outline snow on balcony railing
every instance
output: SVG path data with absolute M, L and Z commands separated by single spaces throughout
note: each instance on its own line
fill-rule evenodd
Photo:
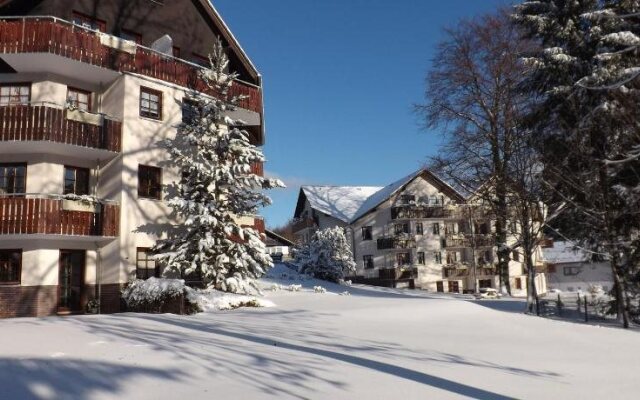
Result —
M 47 141 L 100 149 L 116 152 L 121 152 L 122 132 L 122 123 L 106 116 L 101 114 L 87 113 L 77 110 L 69 110 L 59 105 L 52 103 L 33 103 L 26 105 L 0 106 L 0 141 Z
M 135 73 L 169 82 L 214 96 L 219 96 L 203 82 L 198 73 L 204 68 L 197 64 L 156 51 L 150 48 L 103 33 L 56 17 L 45 16 L 0 17 L 0 53 L 50 53 L 92 65 L 123 72 Z M 260 87 L 237 79 L 230 90 L 230 95 L 245 97 L 239 102 L 240 107 L 262 114 L 262 95 Z M 104 44 L 110 41 L 123 44 L 120 48 Z
M 0 199 L 0 235 L 35 234 L 75 236 L 94 236 L 113 237 L 118 236 L 120 208 L 117 203 L 102 200 L 97 201 L 87 196 L 80 197 L 38 194 L 1 194 Z

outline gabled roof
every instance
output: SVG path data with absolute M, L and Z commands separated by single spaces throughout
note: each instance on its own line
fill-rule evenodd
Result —
M 295 246 L 295 243 L 288 239 L 270 230 L 265 230 L 265 234 L 267 238 L 267 246 L 272 245 L 268 242 L 272 241 L 278 243 L 275 245 L 280 246 L 291 246 L 289 247 Z
M 574 244 L 570 242 L 558 241 L 553 241 L 553 247 L 541 247 L 541 261 L 547 263 L 553 264 L 572 263 L 580 263 L 589 261 L 589 256 L 587 252 L 581 249 L 576 248 Z
M 382 187 L 356 186 L 302 186 L 300 192 L 294 217 L 299 218 L 304 208 L 305 200 L 308 200 L 312 208 L 327 215 L 331 216 L 344 222 L 349 223 L 365 201 L 373 194 L 380 190 Z
M 363 203 L 361 207 L 354 215 L 350 222 L 354 222 L 374 210 L 384 202 L 403 189 L 410 183 L 418 177 L 422 177 L 442 192 L 454 200 L 461 202 L 465 202 L 465 197 L 442 179 L 426 169 L 422 168 L 381 189 L 372 195 Z

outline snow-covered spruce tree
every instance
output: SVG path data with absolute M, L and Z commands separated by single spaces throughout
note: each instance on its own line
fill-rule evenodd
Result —
M 344 278 L 346 273 L 355 271 L 356 265 L 353 259 L 353 254 L 347 239 L 343 228 L 337 227 L 316 231 L 310 242 L 296 250 L 294 263 L 299 266 L 299 271 L 319 279 L 336 282 Z
M 638 223 L 637 215 L 627 205 L 626 189 L 620 182 L 637 180 L 637 173 L 632 170 L 622 171 L 612 165 L 621 159 L 621 150 L 630 148 L 631 143 L 619 113 L 622 105 L 608 87 L 595 87 L 599 78 L 605 78 L 617 68 L 602 68 L 607 58 L 602 56 L 602 44 L 611 41 L 611 19 L 603 17 L 602 3 L 594 0 L 571 1 L 561 0 L 528 1 L 516 7 L 515 19 L 542 48 L 527 59 L 533 71 L 527 76 L 524 87 L 536 101 L 528 119 L 544 158 L 545 176 L 559 198 L 567 203 L 566 220 L 571 222 L 562 226 L 565 237 L 581 242 L 591 250 L 594 255 L 608 258 L 611 264 L 618 319 L 627 328 L 629 324 L 628 307 L 624 305 L 628 293 L 627 282 L 622 278 L 630 265 L 621 256 L 625 251 L 625 244 L 633 242 L 633 233 Z
M 270 204 L 270 200 L 261 190 L 284 186 L 279 180 L 263 178 L 251 172 L 251 164 L 265 160 L 262 150 L 250 143 L 249 133 L 242 128 L 243 122 L 229 117 L 243 97 L 231 95 L 230 90 L 237 75 L 228 71 L 229 62 L 222 45 L 218 39 L 210 56 L 210 68 L 201 71 L 200 77 L 217 96 L 213 97 L 204 96 L 198 92 L 191 94 L 188 104 L 190 111 L 189 118 L 178 127 L 176 138 L 163 143 L 170 153 L 171 162 L 181 173 L 180 180 L 168 202 L 181 222 L 175 234 L 156 244 L 157 259 L 165 265 L 165 276 L 186 276 L 194 273 L 201 277 L 205 286 L 228 292 L 241 293 L 252 293 L 259 292 L 256 282 L 273 264 L 259 233 L 252 227 L 241 226 L 237 221 L 236 216 L 256 214 L 259 207 Z

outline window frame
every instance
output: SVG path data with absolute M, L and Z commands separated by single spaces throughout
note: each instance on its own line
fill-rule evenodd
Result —
M 32 88 L 32 82 L 13 82 L 11 83 L 0 83 L 0 107 L 23 106 L 31 104 Z M 28 91 L 27 98 L 26 102 L 22 102 L 22 94 L 19 94 L 20 102 L 18 103 L 11 103 L 12 94 L 7 95 L 9 96 L 2 96 L 1 92 L 3 88 L 13 88 L 15 87 L 22 88 L 26 87 Z M 2 100 L 4 97 L 8 97 L 9 100 L 7 104 L 2 105 Z
M 395 260 L 398 267 L 400 267 L 407 266 L 412 264 L 412 260 L 411 253 L 409 252 L 397 252 L 396 255 Z M 406 260 L 401 263 L 401 262 L 400 258 L 405 259 L 404 255 L 405 257 L 406 255 Z
M 421 222 L 417 222 L 416 225 L 416 235 L 424 235 L 424 230 L 423 223 Z
M 417 264 L 420 265 L 425 265 L 426 263 L 426 261 L 425 252 L 420 251 L 422 252 L 417 252 Z
M 371 255 L 363 255 L 363 268 L 366 270 L 374 269 L 375 268 L 373 256 Z
M 373 240 L 372 226 L 365 226 L 361 228 L 362 230 L 362 240 L 365 241 L 369 241 Z
M 73 24 L 89 29 L 98 31 L 106 33 L 106 21 L 95 17 L 90 16 L 90 15 L 73 10 L 72 12 L 72 16 L 71 20 Z M 75 19 L 79 19 L 82 20 L 82 23 L 76 23 Z M 97 28 L 97 29 L 93 27 L 94 24 Z M 91 25 L 93 26 L 86 26 Z
M 150 260 L 149 255 L 152 254 L 151 248 L 147 247 L 136 247 L 136 264 L 135 262 L 136 270 L 136 279 L 148 279 L 152 277 L 160 278 L 160 267 L 158 264 L 157 260 L 151 260 L 154 261 L 154 267 L 149 269 L 148 264 Z M 144 270 L 147 272 L 144 274 L 147 278 L 141 278 L 140 270 Z M 140 262 L 144 262 L 145 269 L 140 267 Z M 139 258 L 141 253 L 145 253 L 145 258 Z M 153 269 L 153 273 L 151 276 L 148 272 Z
M 4 192 L 0 192 L 0 195 L 22 195 L 26 194 L 27 188 L 28 167 L 27 163 L 0 163 L 0 169 L 11 167 L 23 167 L 24 171 L 23 190 L 21 191 L 14 191 L 10 192 L 6 191 Z M 3 181 L 0 181 L 0 188 L 2 188 L 1 183 Z
M 163 172 L 161 167 L 157 167 L 143 164 L 138 164 L 138 198 L 141 198 L 155 200 L 162 200 L 163 182 Z M 153 196 L 152 194 L 153 186 L 155 185 L 148 184 L 147 191 L 143 191 L 142 178 L 142 170 L 154 171 L 158 174 L 157 191 L 157 196 Z
M 90 194 L 91 171 L 89 168 L 79 167 L 68 165 L 64 165 L 63 172 L 63 195 L 72 194 L 80 196 Z M 86 173 L 86 193 L 77 193 L 78 183 L 78 174 L 79 170 Z M 67 192 L 67 170 L 74 170 L 73 191 L 71 192 Z
M 442 252 L 440 251 L 435 251 L 434 254 L 434 259 L 436 264 L 443 264 L 442 256 Z
M 71 92 L 75 92 L 81 94 L 87 95 L 87 109 L 80 108 L 80 103 L 77 99 L 73 101 L 76 102 L 72 105 L 82 111 L 91 113 L 92 109 L 92 98 L 93 92 L 85 90 L 75 87 L 67 86 L 67 93 L 66 100 L 67 104 L 70 104 L 69 96 Z
M 3 253 L 16 253 L 19 255 L 18 260 L 17 270 L 14 274 L 17 276 L 17 280 L 7 281 L 0 281 L 0 286 L 20 285 L 21 283 L 22 262 L 23 254 L 23 249 L 0 249 L 0 263 L 2 262 L 3 256 L 2 258 Z
M 433 235 L 439 236 L 440 234 L 440 223 L 437 222 L 432 224 L 432 229 Z
M 410 235 L 411 233 L 410 224 L 407 222 L 400 222 L 394 224 L 394 233 L 395 235 L 406 234 Z
M 163 119 L 163 91 L 157 90 L 144 86 L 140 86 L 139 101 L 139 116 L 143 118 L 160 121 Z M 148 111 L 143 111 L 143 93 L 152 96 L 157 96 L 158 99 L 157 104 L 157 108 L 158 114 L 154 116 L 151 112 L 151 98 L 149 98 L 149 106 L 147 107 Z

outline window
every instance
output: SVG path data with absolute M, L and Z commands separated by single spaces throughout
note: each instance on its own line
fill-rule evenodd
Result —
M 362 227 L 362 239 L 363 241 L 367 241 L 372 240 L 372 227 L 370 226 L 364 226 L 366 227 Z
M 420 221 L 419 223 L 416 223 L 416 234 L 419 235 L 423 235 L 423 225 Z
M 459 282 L 457 281 L 448 281 L 448 291 L 452 293 L 459 293 Z
M 142 35 L 136 32 L 130 30 L 124 29 L 122 29 L 119 35 L 119 37 L 125 40 L 133 41 L 134 42 L 138 44 L 142 44 Z
M 438 223 L 434 223 L 433 226 L 433 234 L 436 235 L 440 235 L 440 224 Z
M 138 174 L 138 196 L 144 198 L 161 199 L 162 181 L 162 169 L 160 168 L 142 165 L 139 165 Z
M 396 261 L 398 266 L 410 265 L 411 263 L 411 258 L 410 253 L 402 252 L 404 253 L 397 253 L 396 256 Z
M 417 255 L 417 264 L 422 265 L 426 264 L 425 263 L 425 253 L 423 252 L 418 252 Z
M 140 116 L 153 119 L 162 119 L 162 92 L 147 88 L 141 86 L 140 97 Z
M 31 84 L 10 84 L 6 85 L 0 85 L 0 106 L 21 105 L 28 105 L 30 101 L 30 96 Z
M 556 273 L 556 266 L 553 264 L 549 264 L 547 267 L 547 268 L 546 272 L 549 273 Z
M 180 47 L 176 46 L 173 46 L 172 48 L 172 52 L 174 57 L 179 58 L 181 54 L 181 52 Z
M 89 176 L 90 174 L 89 169 L 69 166 L 64 166 L 64 185 L 63 194 L 88 195 L 89 193 Z
M 374 268 L 374 264 L 372 255 L 364 255 L 363 258 L 363 265 L 365 269 L 372 269 Z
M 76 11 L 73 11 L 73 16 L 72 21 L 74 24 L 82 26 L 89 29 L 97 30 L 102 32 L 106 32 L 106 22 L 104 21 Z
M 0 250 L 0 284 L 19 284 L 21 280 L 21 268 L 22 250 Z
M 191 61 L 195 64 L 197 64 L 204 67 L 210 67 L 210 62 L 209 58 L 196 53 L 192 53 L 192 57 Z
M 410 233 L 409 224 L 407 223 L 403 223 L 399 224 L 395 224 L 394 229 L 396 235 L 398 235 L 404 233 L 408 234 Z
M 443 281 L 437 281 L 436 284 L 436 288 L 437 292 L 444 292 L 444 288 Z
M 452 264 L 457 262 L 460 261 L 460 257 L 459 252 L 452 251 L 448 251 L 446 255 L 447 257 L 447 264 Z
M 515 283 L 516 289 L 521 290 L 522 288 L 522 282 L 521 278 L 515 278 Z
M 402 204 L 409 204 L 413 201 L 415 201 L 415 196 L 413 195 L 401 195 L 400 198 Z
M 520 261 L 520 257 L 519 253 L 515 250 L 513 251 L 512 252 L 512 257 L 513 261 Z
M 26 176 L 27 168 L 26 164 L 0 164 L 0 194 L 24 194 L 26 191 Z
M 435 263 L 438 264 L 442 264 L 442 253 L 440 252 L 435 252 L 434 255 Z
M 192 123 L 198 116 L 200 109 L 196 101 L 187 98 L 183 98 L 182 105 L 181 110 L 182 108 L 182 122 L 186 124 Z
M 478 284 L 479 288 L 491 288 L 492 286 L 492 280 L 490 279 L 480 279 L 479 281 L 478 279 Z
M 150 248 L 146 248 L 138 247 L 136 254 L 136 279 L 147 279 L 151 277 L 160 277 L 160 271 L 159 267 L 156 262 L 152 257 L 152 253 Z
M 565 267 L 563 268 L 563 272 L 565 276 L 572 276 L 579 275 L 582 270 L 583 269 L 579 266 L 575 266 L 571 267 Z
M 83 111 L 89 112 L 91 109 L 91 92 L 86 91 L 69 87 L 67 93 L 67 103 L 71 106 L 75 107 Z

